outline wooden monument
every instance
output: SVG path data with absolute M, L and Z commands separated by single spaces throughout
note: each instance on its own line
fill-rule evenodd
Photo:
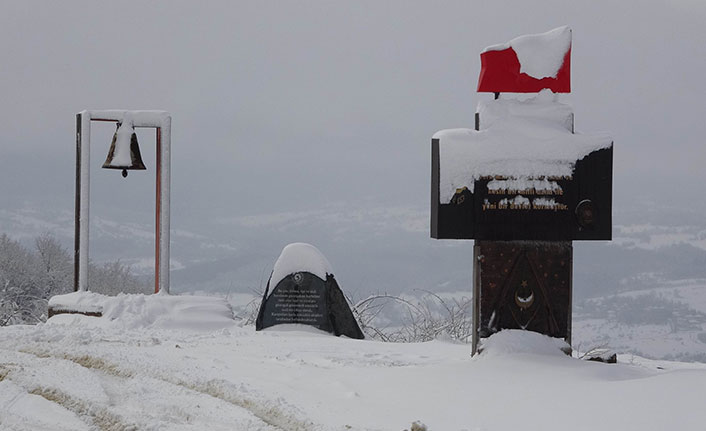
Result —
M 495 93 L 495 99 L 481 102 L 476 113 L 474 129 L 454 129 L 437 132 L 432 139 L 431 208 L 431 237 L 438 239 L 474 239 L 473 282 L 474 307 L 472 345 L 473 355 L 482 348 L 482 339 L 504 329 L 525 329 L 564 339 L 570 343 L 571 331 L 573 240 L 611 240 L 612 170 L 613 143 L 610 137 L 574 133 L 572 108 L 559 102 L 555 93 L 570 91 L 571 29 L 562 27 L 543 34 L 523 36 L 504 44 L 487 48 L 481 55 L 482 70 L 477 91 Z M 513 93 L 538 93 L 533 97 L 521 99 Z

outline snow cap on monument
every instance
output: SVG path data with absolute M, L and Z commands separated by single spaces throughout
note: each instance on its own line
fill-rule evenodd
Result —
M 572 31 L 568 26 L 562 26 L 545 33 L 520 36 L 505 43 L 487 47 L 481 54 L 481 68 L 477 92 L 510 93 L 535 93 L 547 88 L 556 93 L 567 93 L 571 92 L 570 81 L 570 74 Z
M 334 274 L 329 262 L 317 248 L 310 244 L 300 242 L 290 244 L 285 246 L 274 265 L 272 274 L 270 280 L 270 285 L 273 287 L 286 277 L 292 274 L 300 272 L 308 272 L 319 277 L 321 280 L 326 280 L 328 274 Z

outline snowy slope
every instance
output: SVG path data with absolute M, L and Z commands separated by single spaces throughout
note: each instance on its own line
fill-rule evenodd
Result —
M 698 429 L 706 420 L 702 406 L 706 376 L 706 365 L 648 361 L 635 357 L 622 358 L 618 365 L 591 363 L 565 356 L 555 341 L 537 334 L 505 331 L 486 341 L 484 352 L 471 360 L 468 346 L 441 341 L 411 344 L 399 344 L 337 338 L 303 326 L 285 326 L 258 333 L 233 321 L 215 329 L 138 326 L 145 314 L 125 307 L 123 315 L 112 314 L 113 319 L 60 315 L 43 325 L 0 328 L 0 429 L 19 430 L 159 429 L 170 430 L 407 430 L 414 420 L 426 424 L 429 430 L 566 429 L 567 425 L 576 430 L 615 429 L 633 430 Z
M 706 362 L 706 279 L 672 282 L 663 282 L 654 288 L 628 291 L 579 301 L 575 304 L 573 320 L 573 342 L 575 347 L 584 350 L 599 347 L 606 347 L 647 357 Z

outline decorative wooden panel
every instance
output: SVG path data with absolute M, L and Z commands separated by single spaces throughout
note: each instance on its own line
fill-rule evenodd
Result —
M 487 337 L 502 329 L 526 329 L 570 341 L 571 313 L 572 247 L 570 241 L 477 241 L 475 247 L 476 261 L 474 291 L 476 305 L 474 327 L 474 348 L 479 338 Z

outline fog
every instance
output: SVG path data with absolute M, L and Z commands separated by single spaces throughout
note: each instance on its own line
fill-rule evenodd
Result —
M 451 267 L 465 266 L 471 255 L 471 243 L 429 240 L 430 138 L 439 129 L 472 126 L 476 102 L 493 96 L 475 92 L 483 47 L 563 25 L 573 28 L 572 93 L 559 98 L 574 107 L 577 133 L 607 132 L 615 138 L 614 207 L 621 223 L 641 222 L 631 209 L 638 202 L 703 209 L 701 187 L 706 163 L 704 106 L 706 59 L 706 4 L 696 1 L 600 1 L 586 2 L 542 1 L 497 1 L 215 2 L 3 2 L 0 17 L 0 193 L 3 211 L 31 208 L 72 213 L 74 200 L 75 114 L 83 109 L 162 109 L 172 114 L 172 228 L 196 235 L 188 243 L 175 238 L 171 256 L 185 265 L 223 263 L 181 279 L 183 285 L 224 287 L 255 283 L 288 241 L 314 242 L 354 285 L 402 286 L 411 276 L 421 285 L 440 285 Z M 109 146 L 112 127 L 101 124 L 92 133 L 92 218 L 152 227 L 154 204 L 154 132 L 140 131 L 140 142 L 148 169 L 121 179 L 119 172 L 100 169 Z M 107 238 L 91 242 L 94 259 L 150 258 L 149 240 L 114 247 Z M 308 226 L 241 222 L 274 214 L 294 214 Z M 580 256 L 598 257 L 602 245 L 576 245 Z M 228 273 L 228 266 L 241 267 L 249 259 L 257 262 L 237 273 Z M 70 232 L 73 220 L 65 216 L 60 225 Z M 318 222 L 328 214 L 341 219 Z M 417 275 L 398 277 L 406 269 Z M 5 222 L 3 231 L 17 225 Z M 459 289 L 471 278 L 457 282 Z M 209 242 L 208 252 L 199 249 Z

